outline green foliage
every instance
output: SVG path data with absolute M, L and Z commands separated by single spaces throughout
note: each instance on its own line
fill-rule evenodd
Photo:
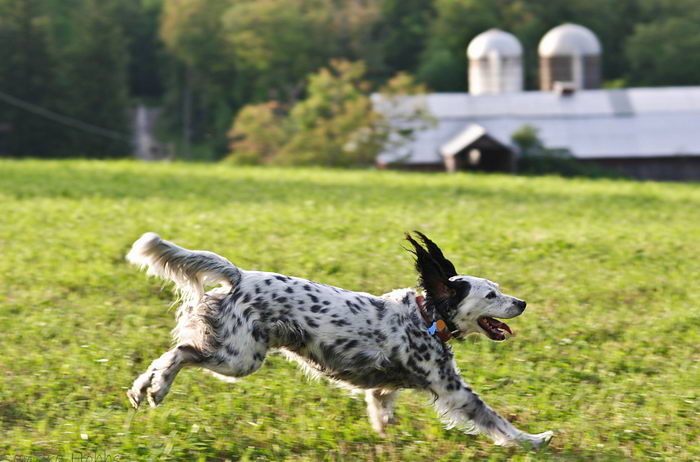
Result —
M 424 126 L 429 117 L 425 108 L 421 106 L 405 108 L 398 104 L 399 95 L 425 92 L 425 87 L 414 83 L 413 79 L 406 74 L 398 74 L 380 90 L 384 95 L 384 110 L 381 115 L 374 110 L 369 94 L 369 84 L 365 79 L 366 67 L 364 63 L 337 60 L 309 77 L 307 88 L 307 98 L 294 105 L 285 117 L 283 113 L 283 106 L 276 102 L 245 106 L 236 118 L 230 133 L 232 139 L 230 161 L 241 163 L 269 163 L 287 165 L 319 165 L 339 167 L 371 165 L 375 162 L 376 157 L 383 149 L 399 147 L 410 140 L 414 131 Z
M 700 276 L 700 189 L 695 185 L 469 174 L 431 175 L 384 171 L 254 168 L 213 165 L 83 161 L 49 162 L 0 160 L 0 194 L 4 220 L 0 230 L 0 455 L 11 461 L 18 455 L 45 460 L 59 454 L 69 461 L 73 452 L 120 454 L 120 461 L 272 460 L 491 461 L 688 461 L 700 459 L 698 434 L 700 357 L 700 290 L 696 282 Z M 154 231 L 186 247 L 216 251 L 245 269 L 274 271 L 377 294 L 416 284 L 411 255 L 402 249 L 403 231 L 420 229 L 438 242 L 460 271 L 497 280 L 504 290 L 529 301 L 524 315 L 509 322 L 517 336 L 500 344 L 478 336 L 453 345 L 458 367 L 484 400 L 527 432 L 556 431 L 551 446 L 540 452 L 493 446 L 487 438 L 444 429 L 430 405 L 430 394 L 403 392 L 397 402 L 398 422 L 383 440 L 375 435 L 367 422 L 364 400 L 323 381 L 308 381 L 295 366 L 272 354 L 259 372 L 234 384 L 223 383 L 197 369 L 182 370 L 161 408 L 131 411 L 124 392 L 153 359 L 169 347 L 174 318 L 172 287 L 148 278 L 123 260 L 130 244 L 144 231 Z
M 700 45 L 695 32 L 700 21 L 698 0 L 575 0 L 559 2 L 536 0 L 107 0 L 0 0 L 0 88 L 13 96 L 58 113 L 79 116 L 82 120 L 124 132 L 123 107 L 139 101 L 162 106 L 161 133 L 167 141 L 181 146 L 185 158 L 201 158 L 197 153 L 206 152 L 206 157 L 216 159 L 228 151 L 227 133 L 232 119 L 245 105 L 276 101 L 288 108 L 307 97 L 308 76 L 337 59 L 366 64 L 365 80 L 378 89 L 399 71 L 406 71 L 435 91 L 466 91 L 466 46 L 473 37 L 493 26 L 510 31 L 522 41 L 525 52 L 525 87 L 538 88 L 536 48 L 544 33 L 563 22 L 576 22 L 593 29 L 603 44 L 603 82 L 606 87 L 650 85 L 692 85 L 700 81 Z M 99 156 L 123 154 L 126 149 L 4 104 L 0 102 L 0 127 L 12 129 L 2 136 L 3 153 L 19 156 L 92 155 L 103 141 L 107 146 Z M 328 127 L 319 129 L 320 140 L 310 140 L 319 150 L 337 135 Z M 103 101 L 95 118 L 92 113 L 97 100 Z M 107 57 L 94 58 L 100 46 Z M 355 103 L 351 111 L 362 111 L 361 103 Z M 80 101 L 83 86 L 87 101 Z M 103 80 L 107 83 L 100 89 L 97 82 Z M 87 34 L 89 20 L 95 24 Z
M 511 137 L 512 142 L 518 147 L 520 156 L 530 156 L 541 155 L 544 153 L 545 149 L 543 144 L 539 137 L 538 130 L 537 128 L 529 124 L 525 124 L 513 133 Z
M 229 134 L 231 155 L 227 157 L 226 161 L 245 165 L 267 163 L 282 149 L 293 132 L 285 116 L 283 108 L 275 101 L 271 102 L 245 106 L 237 115 L 232 129 Z
M 697 85 L 700 68 L 700 37 L 697 33 L 700 23 L 700 13 L 696 11 L 687 16 L 667 18 L 645 24 L 636 25 L 634 32 L 627 40 L 625 48 L 630 67 L 629 72 L 629 80 L 644 85 Z
M 121 1 L 74 0 L 63 7 L 75 7 L 59 16 L 54 13 L 61 6 L 35 0 L 7 0 L 0 4 L 0 35 L 2 42 L 0 49 L 0 89 L 8 94 L 43 110 L 74 118 L 124 135 L 124 140 L 116 141 L 63 125 L 35 113 L 0 102 L 0 123 L 7 123 L 10 127 L 7 143 L 8 154 L 15 156 L 53 157 L 72 156 L 107 157 L 122 156 L 131 152 L 129 136 L 130 128 L 128 119 L 130 110 L 127 42 L 119 23 L 111 19 Z
M 286 101 L 296 99 L 302 88 L 307 75 L 325 64 L 329 56 L 328 44 L 320 34 L 317 18 L 311 15 L 309 6 L 300 1 L 278 0 L 260 0 L 235 3 L 227 10 L 223 19 L 225 37 L 232 49 L 237 68 L 246 76 L 254 80 L 253 93 L 259 97 L 275 97 Z
M 0 3 L 0 91 L 42 107 L 57 111 L 64 96 L 64 90 L 55 71 L 58 66 L 58 61 L 50 43 L 51 23 L 40 0 L 13 0 Z M 66 152 L 60 148 L 65 139 L 64 134 L 55 124 L 27 111 L 10 105 L 4 101 L 0 101 L 0 124 L 8 124 L 9 130 L 3 143 L 8 153 L 17 156 L 60 156 Z
M 128 80 L 128 53 L 122 30 L 119 25 L 109 18 L 115 4 L 111 1 L 99 0 L 86 0 L 76 22 L 76 30 L 73 42 L 65 54 L 65 81 L 70 83 L 67 92 L 69 104 L 64 112 L 79 120 L 89 121 L 96 126 L 126 134 L 130 132 L 129 119 L 130 106 Z M 117 157 L 131 154 L 131 146 L 128 139 L 111 141 L 100 137 L 87 135 L 83 132 L 71 131 L 72 148 L 76 154 L 88 157 Z
M 522 174 L 530 174 L 539 175 L 554 174 L 566 177 L 613 178 L 620 178 L 624 176 L 620 173 L 600 166 L 573 158 L 568 150 L 545 147 L 539 136 L 537 128 L 529 124 L 525 124 L 511 135 L 511 140 L 518 148 L 517 171 Z

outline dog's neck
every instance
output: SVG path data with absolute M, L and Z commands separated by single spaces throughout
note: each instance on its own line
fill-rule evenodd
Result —
M 439 317 L 438 313 L 435 313 L 435 316 L 430 316 L 425 307 L 425 299 L 424 295 L 420 293 L 416 295 L 416 302 L 419 308 L 421 315 L 428 326 L 428 332 L 432 335 L 436 335 L 444 342 L 449 341 L 452 337 L 450 330 L 446 321 Z

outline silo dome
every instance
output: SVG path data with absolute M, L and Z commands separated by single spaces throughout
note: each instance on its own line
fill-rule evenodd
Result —
M 469 44 L 467 50 L 467 57 L 469 61 L 469 92 L 473 94 L 517 92 L 522 91 L 523 72 L 522 67 L 522 47 L 518 39 L 510 33 L 497 29 L 491 29 L 476 36 Z
M 552 90 L 557 82 L 565 84 L 575 89 L 600 88 L 601 68 L 600 62 L 601 45 L 596 35 L 588 28 L 574 24 L 563 24 L 552 29 L 544 35 L 539 44 L 538 51 L 540 58 L 540 85 L 542 90 Z
M 552 29 L 544 35 L 539 44 L 538 51 L 541 57 L 577 55 L 601 55 L 601 46 L 599 41 L 595 34 L 588 28 L 574 24 L 563 24 Z

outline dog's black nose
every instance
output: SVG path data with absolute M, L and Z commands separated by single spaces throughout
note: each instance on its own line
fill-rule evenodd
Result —
M 527 304 L 526 301 L 522 300 L 517 300 L 515 303 L 515 304 L 521 311 L 521 312 L 525 310 Z

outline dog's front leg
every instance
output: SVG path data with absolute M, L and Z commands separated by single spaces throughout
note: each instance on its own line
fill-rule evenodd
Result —
M 140 375 L 134 382 L 131 389 L 126 393 L 133 407 L 137 409 L 146 396 L 149 402 L 152 407 L 156 407 L 163 399 L 168 392 L 178 372 L 185 366 L 201 362 L 202 356 L 197 349 L 189 345 L 180 345 L 175 348 L 168 351 L 151 363 L 147 371 Z
M 431 388 L 437 397 L 435 405 L 442 418 L 451 426 L 461 426 L 473 431 L 486 434 L 492 438 L 497 445 L 511 445 L 517 443 L 535 448 L 548 444 L 551 439 L 553 433 L 550 431 L 538 434 L 529 434 L 519 430 L 483 402 L 478 395 L 469 388 L 456 373 L 452 373 Z

